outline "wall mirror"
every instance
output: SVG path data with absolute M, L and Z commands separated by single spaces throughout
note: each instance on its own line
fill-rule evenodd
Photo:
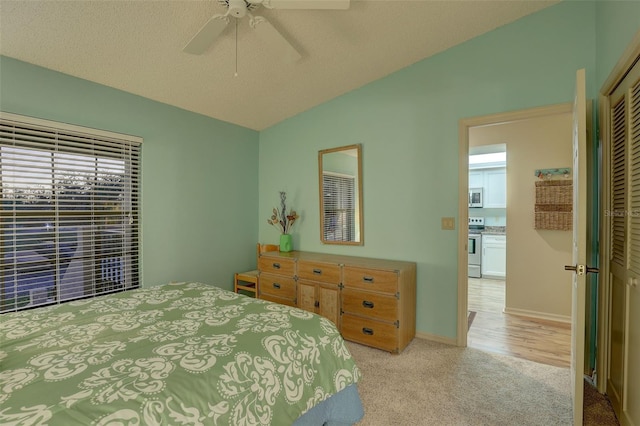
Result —
M 320 227 L 321 241 L 326 244 L 363 245 L 362 171 L 361 144 L 346 146 L 318 151 L 319 167 Z

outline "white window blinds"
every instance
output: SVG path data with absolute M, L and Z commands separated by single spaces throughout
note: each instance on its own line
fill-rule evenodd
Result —
M 323 172 L 323 197 L 324 219 L 324 227 L 323 231 L 324 239 L 328 241 L 354 241 L 355 217 L 355 177 L 332 173 Z
M 0 188 L 2 197 L 0 211 L 0 312 L 11 311 L 139 287 L 139 182 L 141 142 L 139 138 L 2 113 L 0 117 Z

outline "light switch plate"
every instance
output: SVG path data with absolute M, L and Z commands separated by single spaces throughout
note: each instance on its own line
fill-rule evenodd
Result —
M 452 217 L 442 217 L 441 222 L 441 228 L 444 230 L 455 230 L 455 219 Z

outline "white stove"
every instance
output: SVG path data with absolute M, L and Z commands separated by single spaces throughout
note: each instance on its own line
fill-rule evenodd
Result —
M 469 217 L 468 248 L 468 277 L 479 278 L 481 277 L 482 249 L 482 237 L 481 233 L 484 228 L 484 217 Z
M 484 217 L 470 217 L 468 218 L 468 222 L 469 232 L 472 233 L 473 231 L 477 231 L 473 233 L 480 233 L 485 227 L 485 221 Z

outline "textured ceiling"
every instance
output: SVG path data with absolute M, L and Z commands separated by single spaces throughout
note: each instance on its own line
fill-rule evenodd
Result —
M 521 0 L 500 1 L 474 0 L 352 1 L 349 10 L 268 10 L 262 7 L 252 12 L 268 19 L 302 55 L 302 60 L 292 64 L 269 54 L 269 47 L 250 29 L 247 17 L 238 21 L 237 46 L 233 21 L 220 38 L 201 56 L 182 53 L 182 48 L 213 14 L 224 13 L 225 8 L 215 0 L 152 1 L 139 0 L 109 1 L 0 0 L 0 54 L 92 81 L 252 129 L 261 130 L 434 54 L 558 2 Z

